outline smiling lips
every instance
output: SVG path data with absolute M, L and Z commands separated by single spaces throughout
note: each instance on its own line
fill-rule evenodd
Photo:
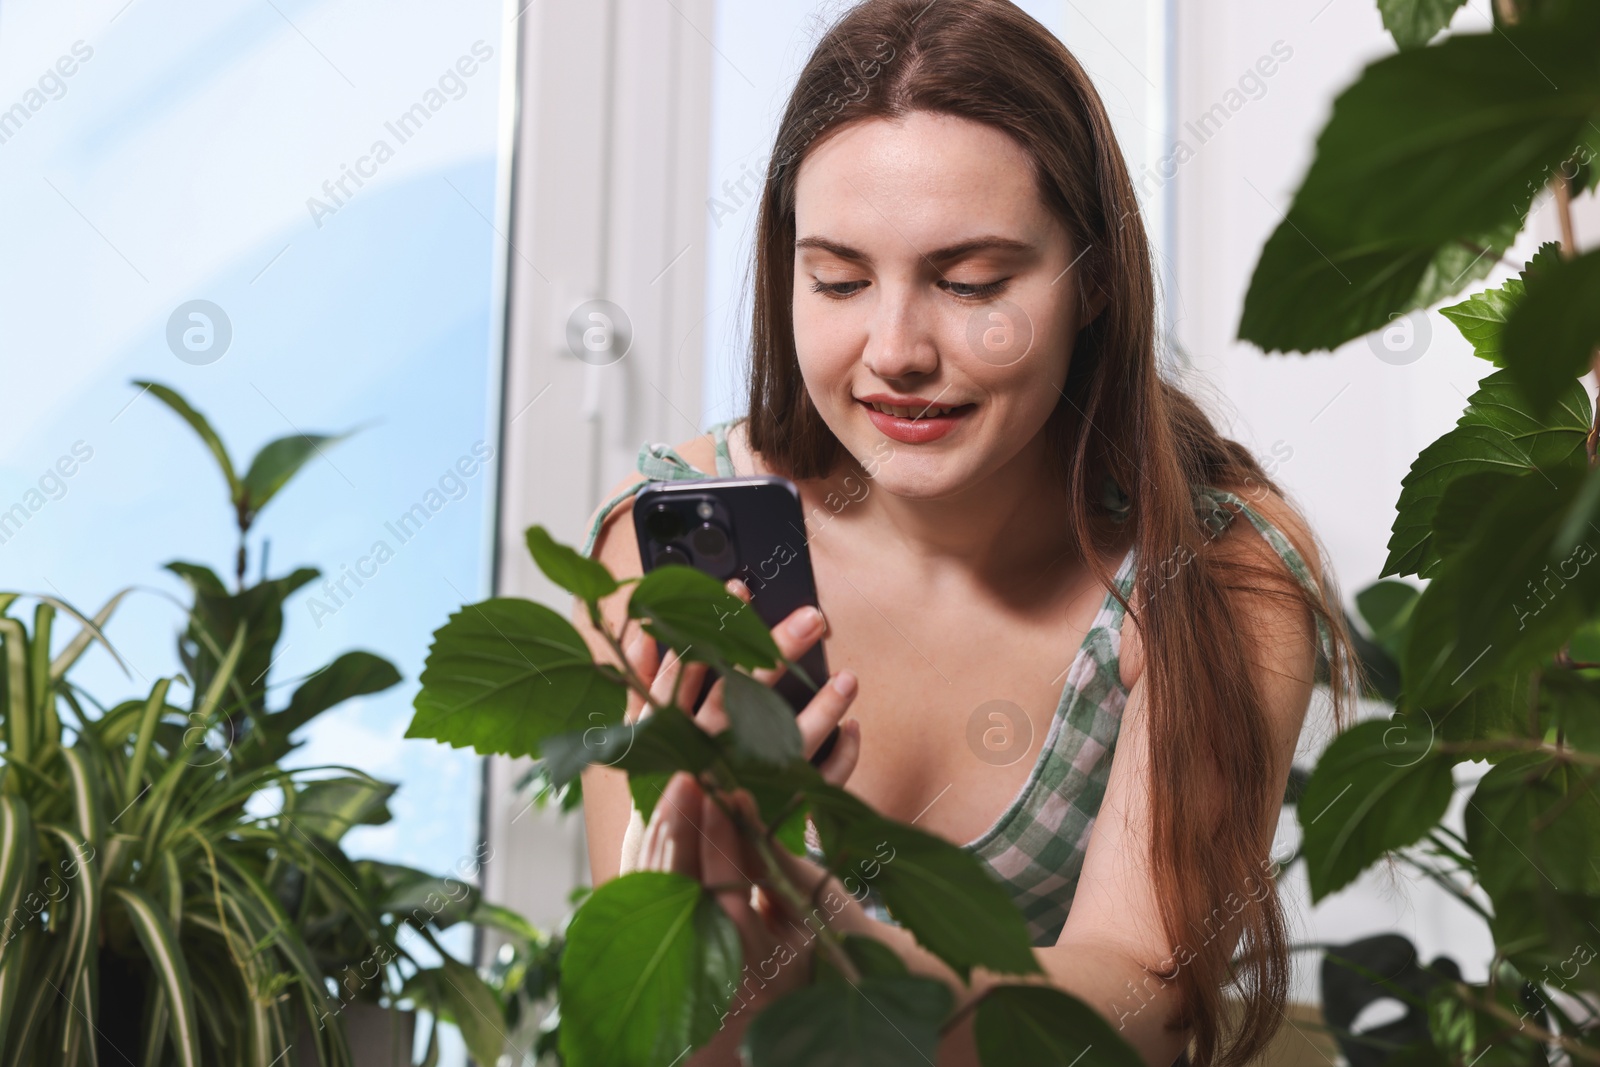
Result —
M 894 396 L 877 394 L 867 397 L 857 398 L 876 428 L 886 436 L 905 444 L 922 444 L 942 438 L 976 408 L 974 404 L 936 404 L 923 398 Z

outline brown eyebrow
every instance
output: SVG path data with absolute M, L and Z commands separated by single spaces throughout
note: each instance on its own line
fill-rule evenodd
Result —
M 935 263 L 951 262 L 980 251 L 1032 252 L 1036 247 L 1031 243 L 997 235 L 986 235 L 969 239 L 947 247 L 923 254 L 923 258 Z M 851 262 L 870 263 L 871 259 L 866 253 L 822 236 L 814 235 L 796 239 L 795 249 L 817 249 Z

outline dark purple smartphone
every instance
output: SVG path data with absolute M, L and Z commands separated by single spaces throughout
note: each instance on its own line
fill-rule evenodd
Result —
M 640 491 L 634 500 L 633 517 L 643 571 L 670 564 L 689 565 L 721 581 L 737 576 L 751 589 L 751 606 L 770 629 L 803 605 L 818 605 L 799 494 L 792 482 L 778 475 L 655 482 Z M 791 671 L 784 673 L 773 688 L 799 713 L 809 702 L 815 691 Z M 828 676 L 823 646 L 820 640 L 797 661 L 816 686 L 824 684 Z M 837 727 L 811 759 L 819 765 L 832 750 L 838 735 Z M 717 676 L 710 670 L 692 705 L 696 710 Z

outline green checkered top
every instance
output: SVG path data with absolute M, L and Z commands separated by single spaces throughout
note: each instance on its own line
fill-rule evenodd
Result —
M 1036 947 L 1056 943 L 1073 899 L 1097 813 L 1104 796 L 1128 691 L 1121 682 L 1119 657 L 1124 606 L 1109 590 L 1067 672 L 1060 701 L 1032 771 L 1006 810 L 982 835 L 964 845 L 1009 892 L 1024 916 Z M 1309 567 L 1280 531 L 1237 495 L 1203 485 L 1194 487 L 1195 510 L 1217 518 L 1213 536 L 1237 514 L 1243 514 L 1277 552 L 1296 579 L 1320 600 L 1321 592 Z M 667 445 L 642 446 L 637 467 L 648 481 L 706 477 Z M 737 419 L 712 426 L 718 477 L 734 475 L 726 434 Z M 624 489 L 601 508 L 582 551 L 589 555 L 608 513 L 648 483 L 642 482 Z M 1113 578 L 1124 599 L 1132 595 L 1136 553 L 1131 547 Z M 878 919 L 894 921 L 870 887 L 863 904 Z M 1316 619 L 1321 656 L 1330 655 L 1330 634 L 1325 620 Z

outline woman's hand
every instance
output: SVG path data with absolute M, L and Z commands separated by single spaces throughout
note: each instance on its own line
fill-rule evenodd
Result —
M 860 724 L 854 720 L 841 723 L 857 692 L 857 680 L 849 670 L 834 673 L 817 691 L 796 719 L 801 735 L 804 754 L 810 758 L 836 726 L 841 730 L 837 743 L 819 770 L 828 783 L 842 787 L 855 768 L 860 752 Z M 704 663 L 683 661 L 676 653 L 669 653 L 666 664 L 659 664 L 654 640 L 641 631 L 636 631 L 624 648 L 631 668 L 649 685 L 652 704 L 675 702 L 688 711 L 688 704 L 699 691 L 708 669 Z M 780 653 L 789 660 L 798 660 L 822 637 L 826 625 L 818 608 L 802 606 L 771 631 Z M 723 702 L 724 682 L 718 678 L 693 718 L 707 732 L 717 734 L 729 725 Z M 631 723 L 645 713 L 646 703 L 639 694 L 630 692 L 625 718 Z M 785 670 L 782 664 L 775 668 L 752 671 L 753 678 L 772 686 Z M 727 589 L 749 602 L 750 591 L 739 579 L 729 580 Z
M 822 926 L 840 933 L 866 933 L 874 924 L 857 900 L 820 866 L 793 855 L 767 837 L 764 849 L 751 838 L 766 836 L 754 802 L 748 792 L 712 795 L 688 772 L 679 772 L 670 779 L 656 806 L 642 844 L 639 869 L 674 872 L 704 884 L 730 918 L 740 934 L 744 965 L 718 1035 L 690 1061 L 695 1067 L 739 1063 L 737 1047 L 747 1022 L 769 1004 L 810 981 Z

